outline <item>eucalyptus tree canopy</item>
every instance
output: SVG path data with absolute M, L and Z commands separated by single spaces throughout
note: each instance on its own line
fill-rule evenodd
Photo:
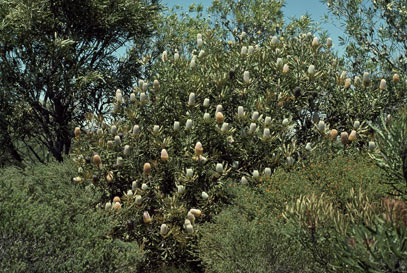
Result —
M 78 125 L 88 111 L 102 113 L 116 88 L 129 89 L 135 78 L 140 75 L 142 63 L 140 59 L 143 52 L 136 50 L 129 50 L 124 58 L 120 58 L 118 50 L 130 45 L 136 48 L 146 48 L 154 32 L 160 6 L 156 0 L 28 0 L 0 1 L 0 70 L 2 89 L 8 96 L 3 96 L 1 104 L 19 103 L 28 107 L 25 118 L 34 124 L 34 139 L 46 146 L 52 155 L 59 161 L 63 161 L 63 154 L 69 152 L 74 123 Z M 0 117 L 5 125 L 1 127 L 10 130 L 11 124 L 6 122 L 10 117 L 18 116 L 18 113 L 2 113 Z M 13 128 L 14 132 L 23 128 Z M 5 111 L 3 107 L 0 111 Z

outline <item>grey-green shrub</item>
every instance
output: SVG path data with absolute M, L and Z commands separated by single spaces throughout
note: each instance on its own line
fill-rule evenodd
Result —
M 111 228 L 115 223 L 111 216 L 95 209 L 95 200 L 99 200 L 101 195 L 95 188 L 88 188 L 72 183 L 73 169 L 70 163 L 33 167 L 24 171 L 13 168 L 1 169 L 0 200 L 0 272 L 126 272 L 134 272 L 138 264 L 142 259 L 142 252 L 135 242 L 129 243 L 111 239 Z
M 317 272 L 312 263 L 310 252 L 305 251 L 298 243 L 285 237 L 282 231 L 289 227 L 284 225 L 268 208 L 271 205 L 264 201 L 264 195 L 260 193 L 255 193 L 250 187 L 236 187 L 233 189 L 236 195 L 235 203 L 216 216 L 214 222 L 203 225 L 199 244 L 200 250 L 200 257 L 207 271 L 220 273 L 227 272 L 251 272 L 262 273 L 271 272 L 275 273 L 292 272 Z

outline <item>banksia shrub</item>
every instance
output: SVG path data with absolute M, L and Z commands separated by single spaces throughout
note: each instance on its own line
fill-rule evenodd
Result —
M 349 120 L 371 118 L 377 113 L 369 102 L 365 102 L 366 111 L 351 111 L 348 106 L 360 101 L 361 93 L 371 95 L 370 89 L 362 86 L 360 90 L 346 89 L 335 84 L 340 68 L 334 55 L 323 45 L 312 46 L 312 38 L 302 37 L 280 39 L 276 37 L 266 41 L 249 55 L 243 50 L 245 57 L 240 55 L 243 45 L 239 43 L 227 43 L 214 33 L 201 30 L 205 43 L 198 38 L 190 43 L 195 47 L 186 53 L 173 51 L 168 48 L 152 66 L 151 79 L 143 79 L 133 90 L 136 100 L 123 89 L 121 103 L 114 102 L 112 113 L 103 117 L 89 116 L 84 128 L 95 131 L 103 128 L 102 134 L 85 135 L 75 140 L 72 156 L 77 165 L 83 169 L 82 177 L 85 183 L 92 183 L 105 193 L 100 202 L 104 204 L 111 202 L 114 196 L 120 196 L 121 208 L 115 211 L 122 224 L 114 231 L 117 236 L 143 243 L 149 255 L 147 268 L 180 260 L 193 261 L 197 235 L 203 222 L 210 221 L 230 200 L 226 184 L 245 183 L 252 187 L 263 181 L 259 171 L 267 169 L 267 177 L 279 166 L 294 168 L 300 163 L 305 153 L 309 154 L 309 143 L 318 145 L 325 138 L 328 126 L 342 130 L 349 130 Z M 203 214 L 185 226 L 190 208 L 199 209 Z M 375 95 L 377 105 L 384 105 L 383 99 L 389 96 L 386 91 Z M 311 117 L 316 113 L 327 114 L 323 121 L 313 121 Z M 90 158 L 95 154 L 99 156 L 98 163 L 88 164 L 85 158 Z M 170 231 L 163 236 L 160 228 L 164 223 Z M 205 54 L 199 57 L 194 54 L 203 49 Z M 368 88 L 377 90 L 379 86 L 372 85 Z M 125 194 L 131 189 L 133 194 Z M 392 89 L 390 83 L 386 90 Z

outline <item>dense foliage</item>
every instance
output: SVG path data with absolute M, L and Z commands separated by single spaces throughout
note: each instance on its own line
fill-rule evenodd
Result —
M 117 221 L 111 215 L 95 210 L 95 200 L 100 199 L 100 192 L 92 187 L 85 188 L 81 185 L 72 185 L 70 178 L 73 174 L 72 164 L 68 162 L 64 164 L 53 164 L 46 167 L 38 166 L 21 171 L 14 168 L 1 169 L 2 182 L 0 186 L 0 272 L 133 272 L 144 257 L 136 242 L 128 243 L 112 238 L 111 229 Z
M 86 112 L 105 112 L 105 106 L 111 99 L 109 91 L 115 87 L 130 88 L 134 77 L 142 74 L 141 50 L 132 50 L 122 58 L 118 55 L 118 49 L 131 45 L 134 49 L 143 48 L 148 49 L 160 8 L 156 1 L 101 1 L 85 0 L 75 1 L 61 0 L 55 1 L 43 0 L 25 1 L 0 1 L 0 95 L 2 107 L 0 125 L 3 133 L 0 139 L 15 160 L 22 162 L 24 158 L 19 154 L 18 143 L 24 143 L 35 154 L 34 145 L 40 143 L 59 161 L 63 161 L 63 155 L 68 155 L 71 144 L 73 123 L 80 123 Z M 44 162 L 38 153 L 37 160 Z
M 324 34 L 309 32 L 314 29 L 307 15 L 284 25 L 281 14 L 282 1 L 247 1 L 215 1 L 208 11 L 214 17 L 204 18 L 201 6 L 192 6 L 189 13 L 162 15 L 154 45 L 162 51 L 156 60 L 150 53 L 140 58 L 148 71 L 126 78 L 130 69 L 104 86 L 104 92 L 110 87 L 113 101 L 105 110 L 88 112 L 70 133 L 76 137 L 70 152 L 76 171 L 65 175 L 72 178 L 72 187 L 87 192 L 95 214 L 105 219 L 110 231 L 105 237 L 127 246 L 135 244 L 143 250 L 145 260 L 125 268 L 139 272 L 204 271 L 217 272 L 403 272 L 405 256 L 406 212 L 405 199 L 405 135 L 406 119 L 405 110 L 398 111 L 406 97 L 405 75 L 398 70 L 384 73 L 371 65 L 358 70 L 346 69 L 346 60 L 336 56 L 332 50 L 333 41 Z M 131 87 L 121 83 L 122 76 Z

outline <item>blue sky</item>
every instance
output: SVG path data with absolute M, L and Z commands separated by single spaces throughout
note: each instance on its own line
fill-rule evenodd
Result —
M 326 5 L 322 4 L 319 0 L 285 0 L 285 6 L 283 9 L 283 13 L 285 17 L 286 21 L 288 21 L 290 17 L 299 17 L 307 13 L 309 14 L 314 21 L 321 22 L 324 15 L 326 15 L 328 11 Z M 211 5 L 212 0 L 197 1 L 191 0 L 162 0 L 162 3 L 170 8 L 174 7 L 177 5 L 183 6 L 186 10 L 192 3 L 198 4 L 202 4 L 205 9 Z M 338 46 L 339 42 L 338 37 L 343 33 L 342 30 L 332 24 L 321 24 L 321 28 L 328 31 L 334 42 L 335 49 L 340 53 L 344 50 Z

